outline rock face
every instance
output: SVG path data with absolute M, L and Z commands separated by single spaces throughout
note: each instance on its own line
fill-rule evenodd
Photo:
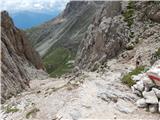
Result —
M 86 31 L 93 18 L 93 17 L 98 9 L 100 9 L 101 6 L 103 2 L 99 2 L 77 1 L 70 1 L 67 5 L 65 9 L 60 15 L 53 19 L 41 25 L 30 29 L 26 31 L 27 34 L 37 51 L 39 52 L 41 56 L 45 56 L 47 52 L 51 53 L 54 51 L 51 49 L 57 49 L 55 48 L 61 47 L 66 48 L 75 53 L 76 53 L 80 42 L 84 36 L 84 34 Z
M 139 65 L 150 65 L 151 58 L 153 53 L 158 49 L 160 45 L 159 34 L 160 25 L 159 24 L 159 9 L 160 5 L 159 2 L 115 2 L 106 2 L 102 8 L 97 14 L 94 18 L 94 20 L 90 26 L 88 27 L 88 31 L 83 39 L 78 51 L 77 56 L 76 65 L 82 68 L 93 70 L 97 69 L 97 67 L 105 62 L 110 58 L 117 57 L 119 53 L 122 53 L 121 56 L 124 61 L 125 58 L 126 62 L 131 61 L 132 64 Z
M 111 58 L 117 55 L 117 54 L 124 46 L 125 41 L 127 41 L 127 38 L 123 35 L 125 34 L 119 34 L 120 32 L 125 33 L 123 26 L 125 27 L 119 20 L 117 23 L 118 16 L 121 12 L 121 3 L 119 2 L 106 2 L 104 6 L 102 8 L 97 14 L 93 22 L 89 27 L 86 35 L 80 46 L 78 53 L 77 57 L 78 55 L 77 63 L 78 63 L 80 67 L 84 68 L 89 67 L 87 68 L 93 67 L 93 64 L 97 61 L 103 61 L 108 58 Z M 115 16 L 117 16 L 116 20 L 115 17 Z
M 28 72 L 26 68 L 33 67 L 33 69 L 44 69 L 44 67 L 38 54 L 32 47 L 29 43 L 24 34 L 24 33 L 14 26 L 12 19 L 11 19 L 6 11 L 2 11 L 4 12 L 1 12 L 1 45 L 2 49 L 1 54 L 2 55 L 1 58 L 2 63 L 1 64 L 2 70 L 1 74 L 2 78 L 1 83 L 1 92 L 2 102 L 4 102 L 4 100 L 14 95 L 15 95 L 24 89 L 28 87 L 29 87 L 29 80 L 33 79 L 32 78 L 30 74 Z

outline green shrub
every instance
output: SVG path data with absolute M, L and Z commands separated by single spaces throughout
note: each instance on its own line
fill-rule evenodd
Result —
M 130 28 L 133 23 L 135 21 L 133 20 L 134 10 L 134 3 L 135 2 L 131 1 L 128 3 L 127 10 L 123 13 L 124 19 L 124 21 L 128 23 L 127 24 Z
M 74 67 L 73 66 L 70 62 L 70 64 L 68 64 L 68 61 L 73 59 L 74 57 L 74 56 L 68 49 L 64 48 L 58 48 L 52 51 L 46 56 L 45 57 L 43 60 L 45 66 L 47 71 L 50 75 L 52 77 L 58 77 L 72 70 L 70 69 Z
M 33 109 L 29 111 L 26 115 L 26 118 L 29 119 L 31 115 L 32 116 L 34 115 L 41 110 L 37 109 L 39 108 L 33 108 Z
M 7 106 L 5 111 L 7 112 L 5 113 L 13 113 L 19 111 L 19 109 L 15 107 L 11 106 Z
M 143 70 L 144 72 L 145 67 L 143 66 L 141 66 L 134 69 L 134 70 L 123 76 L 122 81 L 122 83 L 126 84 L 130 87 L 135 84 L 135 80 L 134 82 L 131 77 L 133 76 L 131 75 L 137 75 L 141 73 Z

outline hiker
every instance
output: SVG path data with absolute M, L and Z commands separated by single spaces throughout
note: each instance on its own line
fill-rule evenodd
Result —
M 137 56 L 139 57 L 136 59 L 136 67 L 138 67 L 142 61 L 141 58 L 141 56 Z

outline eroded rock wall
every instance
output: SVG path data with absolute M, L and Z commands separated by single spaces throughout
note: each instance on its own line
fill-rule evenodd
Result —
M 119 2 L 106 2 L 104 6 L 102 8 L 97 14 L 93 22 L 89 27 L 85 37 L 82 42 L 79 48 L 79 50 L 77 56 L 78 57 L 77 60 L 78 65 L 82 68 L 89 68 L 93 69 L 94 65 L 97 61 L 101 61 L 102 62 L 108 58 L 111 58 L 117 55 L 117 54 L 124 46 L 126 40 L 127 42 L 127 36 L 126 38 L 125 32 L 127 33 L 125 30 L 125 26 L 123 25 L 123 21 L 120 20 L 119 16 L 121 13 L 121 3 Z
M 32 78 L 30 74 L 28 72 L 26 68 L 27 66 L 30 67 L 35 67 L 32 69 L 44 69 L 44 67 L 41 61 L 40 57 L 36 51 L 34 50 L 30 44 L 22 31 L 15 27 L 13 22 L 6 11 L 2 11 L 4 12 L 1 12 L 1 99 L 3 103 L 7 98 L 8 98 L 16 94 L 29 87 L 29 80 L 33 79 Z
M 139 58 L 140 58 L 138 65 L 150 65 L 150 61 L 153 53 L 159 48 L 160 41 L 158 32 L 160 27 L 159 22 L 159 9 L 160 5 L 159 2 L 130 2 L 110 1 L 105 3 L 101 10 L 97 12 L 96 16 L 94 17 L 94 21 L 90 25 L 85 36 L 82 41 L 78 51 L 77 56 L 76 65 L 83 69 L 96 70 L 98 66 L 104 63 L 109 59 L 116 57 L 118 57 L 119 54 L 122 55 L 122 59 L 126 60 L 125 62 L 131 61 L 135 66 Z M 121 54 L 120 53 L 125 53 Z

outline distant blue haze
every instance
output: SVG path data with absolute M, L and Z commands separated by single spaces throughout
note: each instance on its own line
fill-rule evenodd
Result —
M 27 29 L 41 24 L 47 21 L 52 19 L 58 15 L 60 11 L 53 11 L 55 12 L 51 11 L 36 12 L 24 11 L 19 11 L 21 12 L 10 13 L 10 15 L 12 18 L 16 26 L 21 29 Z

